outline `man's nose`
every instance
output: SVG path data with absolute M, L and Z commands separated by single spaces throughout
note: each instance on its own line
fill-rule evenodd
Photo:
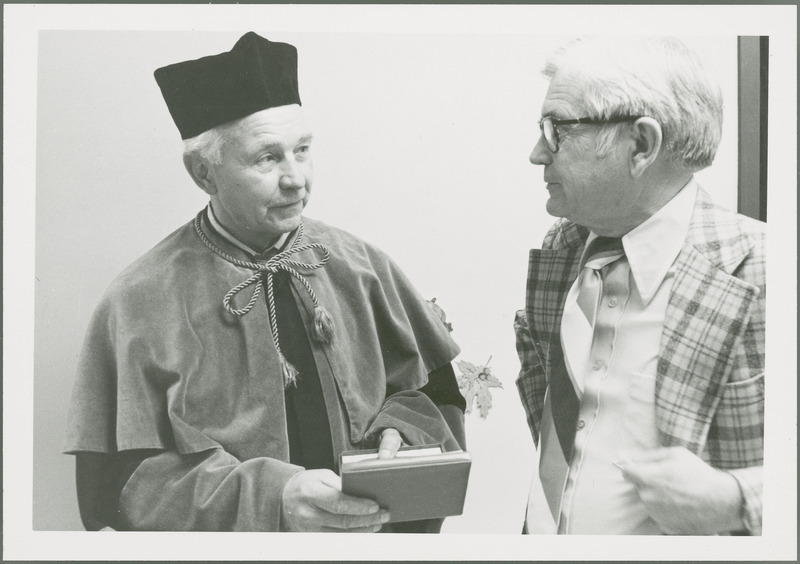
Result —
M 286 159 L 282 165 L 283 169 L 282 174 L 279 180 L 279 187 L 284 190 L 298 190 L 305 187 L 305 176 L 303 175 L 297 162 L 292 159 Z
M 537 165 L 546 165 L 552 163 L 552 154 L 543 135 L 540 136 L 532 152 L 529 157 L 530 163 Z

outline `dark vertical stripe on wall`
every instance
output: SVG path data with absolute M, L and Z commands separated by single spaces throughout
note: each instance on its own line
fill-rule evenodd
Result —
M 738 186 L 738 212 L 766 222 L 767 181 L 768 67 L 768 37 L 742 36 L 738 40 L 739 98 L 738 102 L 739 114 L 739 163 Z
M 760 219 L 765 222 L 767 218 L 767 174 L 768 136 L 768 95 L 769 73 L 769 36 L 762 36 L 760 39 L 760 58 L 761 80 L 761 102 L 760 106 L 761 118 L 761 144 L 760 161 L 761 165 L 760 172 Z

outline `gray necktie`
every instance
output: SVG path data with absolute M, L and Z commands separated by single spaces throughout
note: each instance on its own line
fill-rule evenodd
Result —
M 600 272 L 602 268 L 624 256 L 621 238 L 599 237 L 592 241 L 584 255 L 585 259 L 580 276 L 577 303 L 592 327 L 594 324 L 598 301 L 602 293 L 602 278 Z
M 553 358 L 549 383 L 553 421 L 566 464 L 571 460 L 578 417 L 580 401 L 567 371 L 560 343 L 554 343 Z M 599 270 L 625 255 L 620 238 L 597 237 L 589 246 L 584 254 L 585 260 L 579 279 L 579 290 L 577 300 L 579 306 L 593 327 L 598 302 L 602 289 L 602 279 Z

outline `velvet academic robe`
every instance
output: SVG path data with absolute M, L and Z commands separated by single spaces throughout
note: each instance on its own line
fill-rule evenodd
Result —
M 285 483 L 302 468 L 290 462 L 283 383 L 264 298 L 256 301 L 252 311 L 241 317 L 226 312 L 221 300 L 230 289 L 250 277 L 253 271 L 222 259 L 202 242 L 190 221 L 126 269 L 109 287 L 91 321 L 79 362 L 65 449 L 67 453 L 109 453 L 124 461 L 126 453 L 148 453 L 121 487 L 119 510 L 125 528 L 145 530 L 280 530 L 280 498 Z M 448 364 L 460 352 L 440 319 L 388 256 L 372 246 L 339 229 L 305 217 L 303 243 L 323 243 L 331 255 L 326 267 L 302 273 L 334 321 L 333 343 L 321 345 L 308 334 L 326 409 L 335 461 L 341 451 L 376 446 L 381 430 L 396 427 L 407 444 L 442 443 L 448 451 L 460 448 L 439 409 L 419 389 L 427 383 L 428 374 Z M 305 287 L 288 277 L 305 328 L 312 327 L 313 306 Z M 218 248 L 243 261 L 249 258 L 203 223 L 203 231 Z M 320 253 L 311 249 L 291 257 L 300 262 L 316 262 Z M 249 289 L 237 301 L 238 308 L 250 297 Z

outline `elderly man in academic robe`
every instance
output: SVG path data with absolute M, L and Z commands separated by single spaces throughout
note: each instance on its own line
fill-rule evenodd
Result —
M 464 403 L 450 363 L 459 351 L 442 321 L 387 255 L 349 233 L 303 216 L 312 185 L 311 132 L 303 116 L 297 81 L 297 50 L 291 45 L 270 41 L 250 31 L 228 52 L 165 66 L 154 75 L 185 145 L 184 163 L 192 179 L 211 198 L 208 206 L 121 273 L 106 291 L 91 321 L 80 358 L 65 452 L 76 455 L 80 510 L 86 527 L 143 530 L 326 531 L 387 531 L 390 515 L 373 501 L 344 494 L 336 472 L 341 451 L 378 447 L 381 457 L 393 457 L 401 445 L 441 443 L 447 451 L 462 448 Z M 437 532 L 442 520 L 393 525 L 395 530 Z

